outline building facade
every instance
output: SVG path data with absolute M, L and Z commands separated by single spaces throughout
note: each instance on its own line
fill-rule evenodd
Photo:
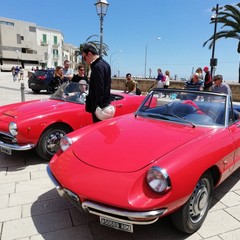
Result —
M 11 70 L 12 66 L 20 66 L 26 69 L 31 69 L 36 67 L 36 66 L 44 68 L 54 68 L 57 66 L 62 66 L 64 60 L 68 60 L 72 63 L 72 67 L 75 67 L 79 62 L 79 58 L 75 57 L 78 50 L 75 46 L 68 44 L 64 44 L 64 37 L 62 33 L 58 30 L 50 29 L 38 26 L 34 23 L 20 21 L 12 19 L 0 17 L 0 70 L 5 71 Z

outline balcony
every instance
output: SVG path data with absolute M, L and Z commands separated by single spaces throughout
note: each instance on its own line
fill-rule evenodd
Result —
M 55 44 L 54 42 L 53 47 L 53 48 L 57 48 L 61 45 L 59 43 Z
M 48 43 L 47 43 L 43 41 L 41 41 L 41 46 L 48 46 Z

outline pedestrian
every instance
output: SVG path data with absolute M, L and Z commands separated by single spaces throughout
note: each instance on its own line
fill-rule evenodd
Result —
M 163 88 L 165 80 L 165 76 L 163 74 L 161 69 L 159 68 L 158 67 L 157 72 L 158 74 L 156 80 L 156 87 L 159 88 Z M 159 93 L 158 96 L 158 98 L 161 98 L 162 97 L 162 93 Z
M 130 94 L 128 93 L 132 94 L 130 93 L 135 94 L 136 92 L 136 88 L 137 84 L 136 83 L 132 78 L 132 77 L 131 73 L 127 73 L 126 76 L 125 86 L 124 93 L 127 93 Z
M 63 68 L 61 66 L 57 66 L 55 69 L 54 73 L 53 84 L 52 83 L 53 93 L 54 91 L 54 90 L 58 88 L 63 82 Z
M 200 67 L 196 69 L 195 73 L 198 73 L 199 79 L 202 80 L 203 80 L 203 71 L 201 67 Z
M 77 68 L 77 72 L 78 70 L 77 74 L 74 74 L 72 80 L 70 81 L 75 82 L 79 82 L 81 80 L 85 80 L 87 83 L 88 85 L 88 78 L 86 74 L 85 73 L 85 68 L 83 64 L 79 64 Z
M 24 71 L 22 67 L 20 67 L 19 70 L 20 76 L 19 80 L 23 80 L 24 76 Z
M 204 82 L 199 78 L 199 74 L 198 73 L 194 73 L 191 78 L 190 80 L 186 81 L 184 85 L 184 89 L 198 91 L 202 91 L 204 86 Z
M 15 69 L 14 65 L 11 70 L 14 83 L 16 80 Z
M 184 85 L 184 89 L 196 91 L 203 91 L 204 84 L 203 79 L 202 81 L 199 77 L 199 74 L 198 73 L 194 73 L 191 78 L 190 80 L 186 81 Z M 185 96 L 186 98 L 186 99 L 190 100 L 194 100 L 196 97 L 196 95 L 194 94 L 189 93 Z
M 170 83 L 170 73 L 167 69 L 165 72 L 165 76 L 164 87 L 166 89 L 169 87 Z M 165 93 L 164 97 L 168 96 L 166 94 Z
M 110 93 L 111 85 L 111 69 L 109 64 L 99 55 L 98 50 L 94 46 L 90 44 L 86 44 L 82 50 L 82 56 L 86 63 L 90 65 L 91 69 L 91 73 L 89 83 L 89 91 L 88 95 L 86 99 L 86 111 L 92 113 L 92 118 L 94 123 L 101 121 L 95 114 L 96 109 L 99 107 L 102 109 L 110 105 L 111 103 L 111 97 Z
M 229 85 L 223 82 L 223 76 L 218 74 L 219 75 L 215 75 L 213 79 L 214 83 L 215 84 L 211 87 L 211 91 L 218 93 L 224 93 L 230 95 L 232 95 L 231 89 L 230 89 Z
M 159 88 L 163 88 L 164 83 L 165 79 L 164 75 L 163 74 L 161 69 L 159 68 L 158 67 L 157 72 L 158 74 L 156 80 L 156 87 Z
M 168 88 L 170 84 L 170 73 L 167 69 L 165 72 L 165 79 L 164 84 L 164 88 Z
M 69 60 L 65 60 L 64 62 L 63 73 L 63 82 L 66 82 L 71 80 L 73 76 L 73 70 L 74 69 L 70 68 L 70 64 Z
M 203 69 L 204 73 L 205 71 L 204 84 L 204 91 L 210 91 L 212 84 L 213 86 L 212 77 L 208 67 L 206 65 Z
M 17 67 L 16 65 L 15 72 L 15 81 L 18 81 L 19 69 L 18 65 Z

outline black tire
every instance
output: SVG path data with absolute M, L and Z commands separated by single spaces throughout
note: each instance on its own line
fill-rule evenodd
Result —
M 68 126 L 60 124 L 55 124 L 45 130 L 42 134 L 40 138 L 36 147 L 36 151 L 41 158 L 48 161 L 52 158 L 54 154 L 58 151 L 60 142 L 60 138 L 66 134 L 72 131 Z
M 40 93 L 40 90 L 33 89 L 31 90 L 35 93 Z
M 213 185 L 213 181 L 212 177 L 210 173 L 204 173 L 198 182 L 194 190 L 194 191 L 188 201 L 178 210 L 172 214 L 171 213 L 171 217 L 172 221 L 176 228 L 185 233 L 191 234 L 195 232 L 200 228 L 206 217 L 210 207 L 212 198 Z

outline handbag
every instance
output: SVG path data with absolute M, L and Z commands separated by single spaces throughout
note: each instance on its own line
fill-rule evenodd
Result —
M 116 110 L 114 106 L 110 104 L 110 105 L 107 106 L 103 108 L 97 107 L 95 111 L 95 114 L 98 119 L 103 120 L 109 119 L 113 117 L 114 117 L 115 112 Z

